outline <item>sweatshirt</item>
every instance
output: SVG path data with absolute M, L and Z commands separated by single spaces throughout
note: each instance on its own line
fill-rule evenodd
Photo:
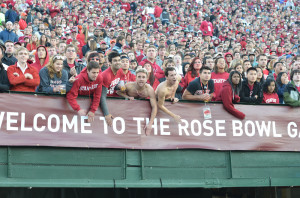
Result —
M 90 99 L 91 97 L 92 103 L 89 110 L 90 111 L 94 113 L 95 113 L 99 105 L 101 96 L 103 80 L 102 76 L 99 74 L 95 81 L 90 81 L 88 77 L 87 69 L 85 67 L 80 74 L 76 76 L 76 81 L 74 82 L 72 87 L 70 91 L 68 92 L 66 97 L 70 105 L 75 111 L 79 111 L 81 109 L 79 104 L 78 104 L 76 98 L 77 100 L 78 95 L 82 95 L 89 96 Z
M 7 74 L 9 81 L 11 85 L 11 91 L 16 91 L 31 92 L 35 92 L 36 87 L 40 84 L 40 80 L 39 75 L 36 69 L 29 64 L 27 62 L 27 68 L 24 73 L 24 74 L 18 66 L 18 62 L 14 65 L 9 66 L 7 70 Z M 25 78 L 25 74 L 28 73 L 32 75 L 33 77 L 33 79 L 29 79 Z M 19 75 L 20 76 L 15 76 L 14 73 L 18 73 Z
M 49 61 L 49 55 L 46 47 L 44 46 L 40 46 L 37 48 L 37 52 L 39 48 L 43 47 L 46 51 L 46 57 L 44 62 L 43 65 L 41 65 L 40 60 L 38 56 L 38 54 L 36 51 L 35 56 L 35 63 L 32 64 L 32 66 L 36 68 L 39 73 L 40 71 Z
M 263 103 L 268 103 L 279 104 L 279 98 L 277 93 L 265 93 L 264 91 L 263 96 L 262 104 Z
M 234 107 L 233 102 L 239 103 L 238 102 L 240 101 L 240 97 L 237 95 L 233 95 L 232 87 L 228 81 L 226 81 L 223 83 L 223 87 L 220 93 L 220 97 L 219 100 L 221 100 L 223 102 L 223 106 L 225 110 L 234 116 L 240 119 L 244 119 L 245 118 L 245 114 L 241 112 Z
M 40 79 L 40 84 L 38 90 L 40 92 L 45 92 L 49 94 L 54 94 L 53 89 L 55 86 L 60 85 L 67 84 L 68 80 L 68 75 L 66 71 L 64 70 L 62 70 L 62 77 L 60 78 L 59 79 L 55 73 L 53 78 L 50 78 L 49 73 L 49 71 L 47 67 L 43 67 L 40 71 L 39 73 Z

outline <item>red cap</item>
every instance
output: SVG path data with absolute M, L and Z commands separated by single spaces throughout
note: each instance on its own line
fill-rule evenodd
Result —
M 73 41 L 72 39 L 68 39 L 66 42 L 66 44 L 70 45 L 69 44 Z
M 106 46 L 106 42 L 105 41 L 101 41 L 100 44 L 101 46 L 101 44 L 105 44 Z

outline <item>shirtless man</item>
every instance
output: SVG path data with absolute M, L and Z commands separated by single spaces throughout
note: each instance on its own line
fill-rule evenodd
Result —
M 150 121 L 149 121 L 148 125 L 145 126 L 145 132 L 148 136 L 151 132 L 152 126 L 157 113 L 157 107 L 155 94 L 154 90 L 150 85 L 146 83 L 148 78 L 148 73 L 146 69 L 142 68 L 136 70 L 136 82 L 130 82 L 125 84 L 125 88 L 124 91 L 120 90 L 117 91 L 117 94 L 125 98 L 132 100 L 134 100 L 134 98 L 150 98 L 150 103 L 152 108 Z
M 167 99 L 169 99 L 174 103 L 178 102 L 180 100 L 177 98 L 175 98 L 175 95 L 179 82 L 178 80 L 176 71 L 174 67 L 168 67 L 165 69 L 165 73 L 166 81 L 163 82 L 159 84 L 156 90 L 156 95 L 158 99 L 158 107 L 163 111 L 175 119 L 175 121 L 179 123 L 181 118 L 180 116 L 173 113 L 167 109 L 164 105 L 164 101 Z

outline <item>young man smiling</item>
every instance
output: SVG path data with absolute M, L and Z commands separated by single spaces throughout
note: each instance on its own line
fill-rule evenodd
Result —
M 134 82 L 130 82 L 125 84 L 125 90 L 119 90 L 118 89 L 117 94 L 123 97 L 128 99 L 133 100 L 136 98 L 141 98 L 145 99 L 146 98 L 150 98 L 150 104 L 152 109 L 151 114 L 151 116 L 149 122 L 145 127 L 145 131 L 146 135 L 149 135 L 151 131 L 153 123 L 157 113 L 157 106 L 155 94 L 154 89 L 148 84 L 147 83 L 148 75 L 149 75 L 146 69 L 145 68 L 141 68 L 136 71 L 136 81 Z

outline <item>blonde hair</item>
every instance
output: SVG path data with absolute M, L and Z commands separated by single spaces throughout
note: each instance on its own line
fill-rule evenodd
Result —
M 18 55 L 20 51 L 26 51 L 29 55 L 29 53 L 28 49 L 22 46 L 20 47 L 15 51 L 15 55 Z
M 140 68 L 136 70 L 136 75 L 139 73 L 145 73 L 148 77 L 148 71 L 144 68 Z
M 230 64 L 230 68 L 235 68 L 236 66 L 241 64 L 242 66 L 243 64 L 243 60 L 241 59 L 233 59 Z
M 58 72 L 57 73 L 54 69 L 54 63 L 59 60 L 62 60 L 63 62 L 63 58 L 59 58 L 62 56 L 60 55 L 56 55 L 52 57 L 46 67 L 47 67 L 48 71 L 48 73 L 51 79 L 54 78 L 55 73 L 57 77 L 60 78 L 62 77 L 62 70 Z

